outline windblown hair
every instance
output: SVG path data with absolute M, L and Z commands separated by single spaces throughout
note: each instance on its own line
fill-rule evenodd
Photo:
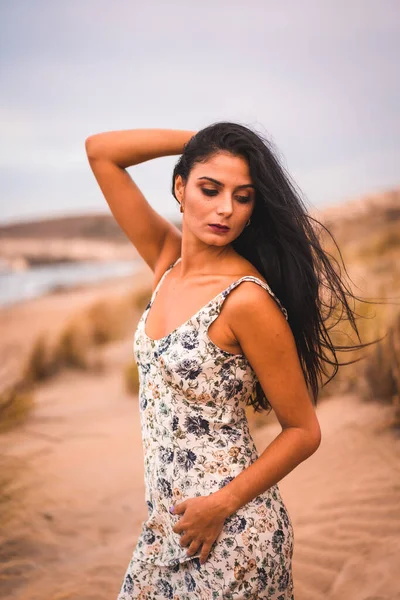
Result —
M 347 274 L 340 251 L 334 238 L 327 228 L 309 214 L 287 171 L 280 163 L 269 141 L 259 134 L 242 125 L 229 122 L 217 122 L 199 131 L 187 142 L 173 172 L 172 183 L 172 192 L 175 198 L 174 185 L 176 176 L 180 174 L 184 182 L 188 179 L 191 170 L 196 163 L 205 162 L 221 150 L 246 159 L 255 191 L 255 204 L 250 223 L 232 243 L 232 247 L 241 255 L 251 262 L 262 275 L 288 312 L 288 321 L 294 337 L 303 373 L 315 405 L 317 401 L 319 389 L 335 376 L 340 365 L 352 362 L 339 363 L 336 351 L 348 351 L 364 347 L 371 344 L 362 344 L 356 323 L 356 314 L 351 305 L 354 300 L 358 300 L 344 280 L 339 262 L 321 246 L 320 235 L 322 229 L 330 236 L 339 252 L 340 258 Z M 360 343 L 347 346 L 334 344 L 329 332 L 341 319 L 349 321 Z M 256 412 L 271 407 L 258 381 L 255 394 L 250 402 Z

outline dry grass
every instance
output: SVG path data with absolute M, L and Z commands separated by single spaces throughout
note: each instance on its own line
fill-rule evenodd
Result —
M 152 292 L 151 294 L 151 289 L 152 288 L 148 287 L 141 290 L 135 291 L 131 296 L 132 303 L 137 311 L 141 313 L 145 310 L 151 298 Z
M 394 250 L 398 251 L 400 248 L 400 233 L 397 228 L 392 230 L 385 232 L 376 243 L 374 248 L 372 248 L 376 255 L 380 256 L 390 251 Z
M 39 382 L 54 376 L 64 368 L 70 368 L 87 369 L 89 364 L 87 356 L 90 343 L 90 338 L 88 334 L 87 328 L 81 320 L 73 320 L 62 331 L 53 346 L 45 335 L 41 334 L 35 343 L 29 355 L 23 370 L 23 376 L 24 380 L 33 383 Z
M 91 344 L 96 345 L 102 345 L 114 341 L 122 339 L 126 336 L 127 329 L 132 322 L 137 309 L 136 304 L 141 297 L 141 291 L 134 294 L 130 294 L 125 297 L 113 301 L 105 300 L 98 302 L 88 309 L 86 313 L 83 317 L 88 326 Z
M 394 425 L 400 428 L 400 312 L 398 312 L 391 324 L 384 339 L 376 346 L 365 364 L 364 375 L 366 383 L 366 390 L 363 395 L 369 399 L 378 399 L 392 404 L 394 408 Z
M 32 348 L 23 373 L 24 380 L 35 381 L 40 381 L 45 379 L 49 376 L 50 368 L 50 360 L 48 348 L 45 335 L 41 334 L 37 339 Z
M 28 418 L 34 405 L 34 386 L 66 368 L 83 369 L 91 369 L 97 364 L 95 360 L 96 351 L 106 344 L 123 338 L 132 331 L 133 324 L 137 318 L 137 311 L 147 304 L 149 297 L 148 291 L 139 290 L 128 294 L 124 298 L 105 300 L 94 304 L 86 310 L 73 316 L 57 338 L 51 341 L 50 336 L 43 333 L 38 337 L 22 370 L 20 380 L 4 389 L 0 396 L 0 433 L 17 426 Z M 51 555 L 51 548 L 47 548 L 44 540 L 38 540 L 34 527 L 30 524 L 25 505 L 27 490 L 20 487 L 20 461 L 0 458 L 0 596 L 6 598 L 16 593 L 18 587 L 27 585 L 26 598 L 33 599 L 43 597 L 34 584 L 29 585 L 35 568 L 35 556 L 42 552 Z M 54 600 L 64 598 L 81 598 L 82 584 L 76 586 L 72 584 L 62 592 L 49 593 L 48 598 Z M 136 393 L 138 388 L 138 376 L 136 364 L 130 364 L 125 373 L 126 382 L 130 393 Z M 96 587 L 97 597 L 107 597 L 103 590 Z
M 75 320 L 68 325 L 61 334 L 56 345 L 53 349 L 53 359 L 52 363 L 56 372 L 64 368 L 88 369 L 89 365 L 88 356 L 88 351 L 91 345 L 91 339 L 85 321 L 79 320 Z
M 124 297 L 106 299 L 96 302 L 86 309 L 71 317 L 56 339 L 52 339 L 44 332 L 38 336 L 25 362 L 22 366 L 17 382 L 11 382 L 0 392 L 0 432 L 18 425 L 27 418 L 33 406 L 33 385 L 58 375 L 63 369 L 98 370 L 104 367 L 103 360 L 98 350 L 105 345 L 125 338 L 127 333 L 131 333 L 140 313 L 145 309 L 151 295 L 151 290 L 147 287 L 127 293 Z M 134 394 L 138 391 L 137 365 L 127 365 L 124 375 L 128 392 Z
M 382 205 L 378 203 L 361 215 L 345 215 L 328 224 L 338 243 L 351 279 L 355 273 L 362 286 L 361 291 L 352 280 L 347 280 L 342 267 L 342 275 L 355 294 L 375 302 L 372 305 L 356 301 L 353 307 L 358 315 L 356 321 L 362 343 L 369 343 L 380 338 L 384 339 L 368 348 L 346 352 L 338 351 L 337 355 L 339 362 L 360 361 L 339 368 L 339 372 L 331 382 L 321 390 L 320 397 L 355 391 L 365 398 L 373 397 L 384 402 L 391 401 L 396 406 L 398 399 L 398 374 L 398 363 L 400 359 L 399 335 L 400 277 L 400 237 L 399 233 L 400 221 L 400 192 L 396 192 L 392 199 L 388 197 Z M 360 343 L 356 335 L 347 321 L 342 321 L 330 334 L 334 343 L 348 345 Z M 340 262 L 339 253 L 327 236 L 323 235 L 322 240 L 326 249 Z
M 373 344 L 365 348 L 346 351 L 336 350 L 337 359 L 341 365 L 337 374 L 320 392 L 320 398 L 350 392 L 366 394 L 366 382 L 364 374 L 368 368 L 370 359 L 376 349 L 380 344 L 379 339 L 383 337 L 390 327 L 389 323 L 393 312 L 393 307 L 389 304 L 368 304 L 356 301 L 353 306 L 356 316 L 356 323 L 360 338 L 358 338 L 349 321 L 344 319 L 330 331 L 329 335 L 335 346 L 350 346 L 358 344 Z
M 1 457 L 0 462 L 0 597 L 11 597 L 12 592 L 29 577 L 31 570 L 31 558 L 34 554 L 34 547 L 37 542 L 29 537 L 24 522 L 25 517 L 24 504 L 28 489 L 20 484 L 27 467 L 21 460 Z
M 0 433 L 8 430 L 24 422 L 28 417 L 34 405 L 34 401 L 33 390 L 25 383 L 19 382 L 15 384 L 12 384 L 1 392 L 0 397 Z
M 67 368 L 84 369 L 98 368 L 99 364 L 95 349 L 109 343 L 124 339 L 128 333 L 132 331 L 138 313 L 148 303 L 149 295 L 149 290 L 139 290 L 119 299 L 106 299 L 97 302 L 85 310 L 72 317 L 53 344 L 43 333 L 36 341 L 29 356 L 24 372 L 24 379 L 34 382 L 43 380 L 55 375 L 63 369 Z
M 136 363 L 133 359 L 125 368 L 124 373 L 125 388 L 129 394 L 134 395 L 138 394 L 139 386 L 139 375 L 138 368 Z

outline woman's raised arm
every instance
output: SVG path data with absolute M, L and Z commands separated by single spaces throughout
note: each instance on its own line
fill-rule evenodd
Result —
M 181 234 L 178 228 L 154 210 L 131 177 L 126 168 L 158 157 L 181 154 L 184 144 L 197 132 L 193 131 L 162 129 L 137 129 L 131 130 L 112 131 L 90 135 L 85 142 L 85 147 L 91 169 L 115 219 L 144 260 L 154 272 L 160 270 L 161 272 L 179 256 L 181 241 Z

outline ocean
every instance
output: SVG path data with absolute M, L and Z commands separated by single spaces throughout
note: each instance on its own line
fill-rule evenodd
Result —
M 97 282 L 112 278 L 133 274 L 144 264 L 141 258 L 131 261 L 111 261 L 107 262 L 85 261 L 44 265 L 20 271 L 0 271 L 0 306 L 11 305 L 21 301 L 40 296 L 58 288 L 68 288 L 80 283 Z

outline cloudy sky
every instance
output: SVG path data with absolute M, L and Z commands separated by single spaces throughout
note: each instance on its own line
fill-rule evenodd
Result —
M 397 60 L 400 55 L 400 3 L 396 0 L 208 0 L 152 0 L 0 0 L 0 104 L 1 142 L 0 149 L 1 222 L 68 214 L 109 211 L 88 164 L 83 143 L 90 134 L 108 130 L 143 128 L 171 128 L 196 130 L 219 120 L 236 121 L 259 131 L 273 142 L 281 159 L 311 206 L 322 206 L 399 185 L 400 91 Z M 171 173 L 177 157 L 162 157 L 128 169 L 154 208 L 169 218 L 179 216 L 178 207 L 170 192 Z

